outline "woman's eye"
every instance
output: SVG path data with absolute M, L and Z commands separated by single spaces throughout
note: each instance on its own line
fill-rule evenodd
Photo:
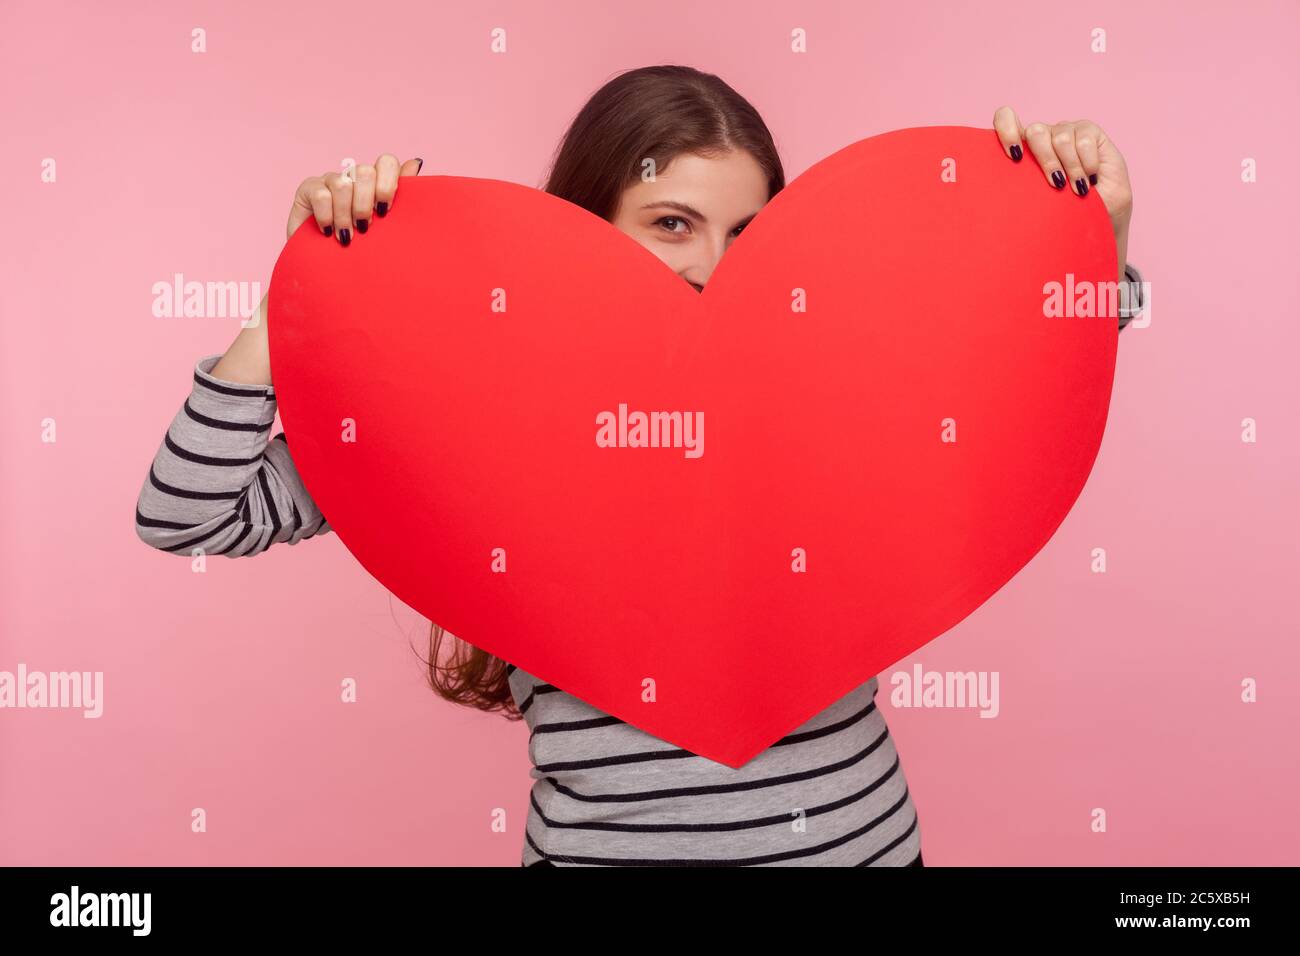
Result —
M 739 235 L 745 228 L 748 223 L 737 226 L 732 232 L 733 236 Z
M 681 231 L 676 228 L 679 225 L 686 226 L 686 221 L 678 217 L 663 217 L 656 221 L 656 224 L 661 226 L 670 232 L 677 233 Z

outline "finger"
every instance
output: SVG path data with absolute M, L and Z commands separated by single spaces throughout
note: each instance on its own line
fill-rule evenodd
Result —
M 340 243 L 345 246 L 350 244 L 352 236 L 352 206 L 353 182 L 351 178 L 332 171 L 324 176 L 325 183 L 330 190 L 333 220 L 336 235 Z
M 1051 136 L 1052 146 L 1064 170 L 1067 179 L 1072 183 L 1074 192 L 1081 197 L 1088 193 L 1087 175 L 1081 163 L 1075 144 L 1075 124 L 1071 122 L 1060 122 L 1053 126 Z
M 399 182 L 401 177 L 412 176 L 418 176 L 424 161 L 420 158 L 412 158 L 403 163 L 399 171 Z M 398 188 L 394 185 L 394 191 Z
M 1090 184 L 1096 185 L 1101 164 L 1100 159 L 1100 145 L 1104 140 L 1104 134 L 1098 125 L 1086 119 L 1076 123 L 1075 145 L 1080 161 Z
M 358 234 L 365 234 L 374 211 L 376 172 L 374 165 L 361 165 L 355 167 L 352 203 L 352 213 Z
M 399 162 L 396 156 L 392 154 L 382 154 L 375 162 L 376 177 L 375 190 L 375 212 L 380 217 L 384 217 L 387 213 L 394 197 L 401 169 Z
M 302 222 L 311 217 L 325 236 L 330 236 L 333 230 L 331 194 L 322 177 L 309 177 L 300 184 L 294 199 L 295 215 L 303 215 Z
M 1057 189 L 1063 189 L 1068 181 L 1052 146 L 1050 129 L 1045 123 L 1033 122 L 1024 128 L 1024 138 L 1031 152 L 1040 165 L 1049 183 Z
M 996 110 L 993 117 L 993 126 L 1004 149 L 1013 161 L 1019 162 L 1023 155 L 1023 149 L 1021 145 L 1021 135 L 1022 129 L 1017 115 L 1011 107 L 1003 106 Z

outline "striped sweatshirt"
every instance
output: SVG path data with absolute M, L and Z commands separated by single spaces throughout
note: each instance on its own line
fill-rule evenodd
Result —
M 522 865 L 587 866 L 922 866 L 920 822 L 892 739 L 877 703 L 878 677 L 872 677 L 736 770 L 673 746 L 510 664 L 508 685 L 528 727 L 532 785 L 521 859 Z M 294 543 L 332 530 L 297 473 L 283 432 L 271 436 L 277 405 L 273 387 L 230 384 L 210 375 L 221 355 L 208 355 L 196 362 L 190 393 L 169 426 L 140 491 L 135 516 L 137 535 L 153 548 L 188 556 L 193 548 L 230 557 L 255 556 L 277 542 Z M 1137 310 L 1126 303 L 1121 328 Z
M 875 699 L 879 682 L 873 677 L 737 770 L 664 742 L 511 665 L 508 684 L 529 730 L 532 788 L 521 859 L 524 866 L 544 861 L 556 866 L 910 865 L 920 856 L 920 834 L 916 814 L 893 743 Z M 221 355 L 208 355 L 196 362 L 190 393 L 168 427 L 138 496 L 135 520 L 138 537 L 155 548 L 189 557 L 192 549 L 234 557 L 257 555 L 278 541 L 293 544 L 332 530 L 297 473 L 283 432 L 271 436 L 277 405 L 273 387 L 239 385 L 218 380 L 209 373 Z

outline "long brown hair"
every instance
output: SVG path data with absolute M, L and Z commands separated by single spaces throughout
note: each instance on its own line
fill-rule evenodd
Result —
M 783 168 L 769 130 L 753 106 L 717 76 L 684 66 L 658 65 L 622 72 L 602 86 L 577 113 L 555 152 L 544 190 L 608 220 L 615 216 L 622 191 L 640 176 L 644 159 L 653 159 L 656 172 L 665 170 L 673 158 L 685 152 L 707 156 L 731 150 L 749 151 L 768 178 L 769 199 L 785 186 Z M 446 700 L 486 711 L 501 711 L 509 720 L 521 717 L 507 681 L 512 668 L 507 662 L 445 632 L 441 626 L 431 623 L 428 678 L 435 692 Z M 445 637 L 452 637 L 452 647 L 445 660 L 439 659 Z

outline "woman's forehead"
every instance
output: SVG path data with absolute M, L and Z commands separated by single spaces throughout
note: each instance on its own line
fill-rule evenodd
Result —
M 622 199 L 625 208 L 631 210 L 659 203 L 675 203 L 691 207 L 711 223 L 715 218 L 726 224 L 754 214 L 768 200 L 768 181 L 762 169 L 749 152 L 735 150 L 707 156 L 690 153 L 681 154 L 673 158 L 665 168 L 655 169 L 653 179 L 644 175 L 625 190 Z

